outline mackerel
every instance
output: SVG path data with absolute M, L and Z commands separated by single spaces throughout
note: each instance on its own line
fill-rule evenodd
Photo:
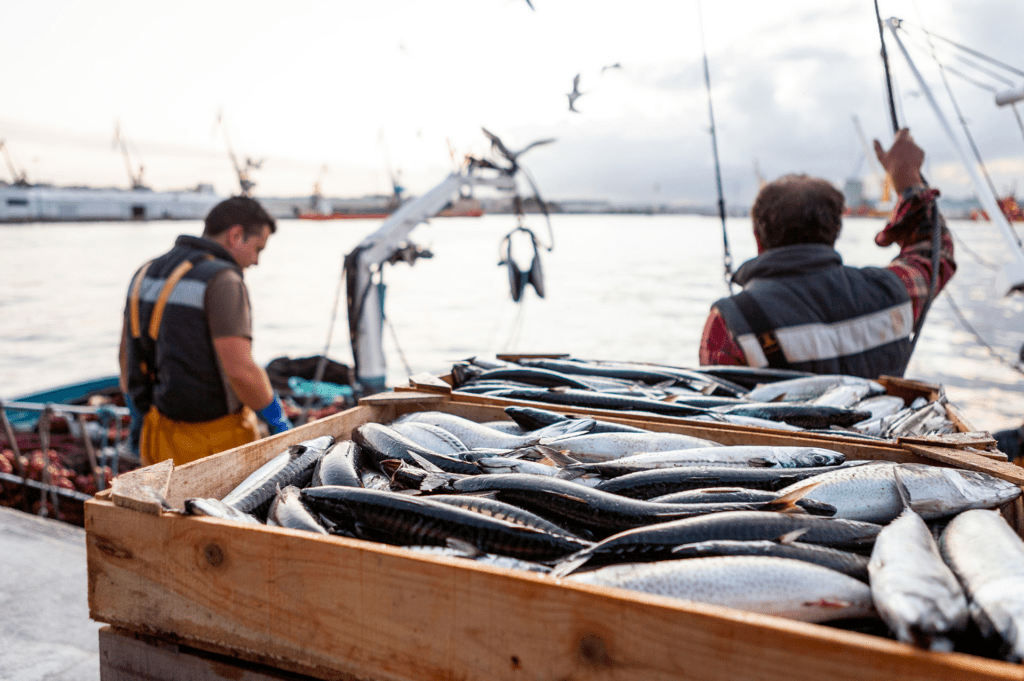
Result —
M 717 486 L 723 486 L 778 491 L 801 480 L 816 476 L 827 471 L 834 471 L 837 467 L 824 467 L 791 469 L 769 468 L 748 468 L 731 466 L 689 466 L 669 469 L 658 469 L 627 474 L 601 483 L 596 489 L 632 498 L 647 499 L 677 492 Z
M 319 460 L 315 466 L 310 484 L 314 486 L 329 485 L 338 485 L 358 487 L 362 487 L 363 483 L 359 473 L 361 465 L 361 458 L 358 446 L 352 440 L 346 440 L 332 445 Z
M 570 417 L 553 411 L 531 407 L 506 407 L 504 411 L 511 418 L 522 428 L 527 431 L 532 431 L 553 424 L 571 420 Z M 594 426 L 589 432 L 593 434 L 611 432 L 632 432 L 637 433 L 652 432 L 644 429 L 632 426 L 604 421 L 596 420 Z
M 666 561 L 654 564 L 616 565 L 573 576 L 572 580 L 582 583 L 615 587 L 706 603 L 809 622 L 824 622 L 837 619 L 863 617 L 874 614 L 869 587 L 848 576 L 821 566 L 785 558 L 738 556 Z
M 814 447 L 786 447 L 739 445 L 712 447 L 638 454 L 598 463 L 570 463 L 564 467 L 567 472 L 596 473 L 605 477 L 616 477 L 646 470 L 687 466 L 726 466 L 772 468 L 800 468 L 832 466 L 842 463 L 845 459 L 844 455 L 836 451 Z M 558 442 L 557 449 L 565 448 L 565 442 Z
M 305 506 L 300 499 L 300 490 L 293 486 L 287 486 L 279 491 L 269 509 L 267 519 L 267 525 L 310 531 L 321 534 L 327 534 L 326 530 L 316 519 Z
M 292 446 L 256 470 L 222 499 L 223 503 L 232 506 L 245 513 L 258 512 L 273 499 L 279 487 L 295 484 L 301 486 L 309 482 L 314 468 L 318 460 L 334 442 L 334 436 L 322 436 Z
M 482 564 L 508 569 L 515 569 L 546 574 L 551 572 L 552 568 L 543 564 L 495 554 L 484 553 L 471 544 L 450 539 L 447 546 L 419 545 L 406 546 L 405 549 L 418 553 L 449 558 L 467 559 Z
M 764 402 L 714 408 L 718 411 L 727 414 L 733 414 L 783 422 L 803 428 L 827 428 L 834 425 L 847 427 L 871 417 L 869 412 L 844 408 L 788 402 L 769 403 Z
M 898 465 L 901 478 L 908 492 L 910 508 L 927 520 L 953 515 L 972 508 L 996 508 L 1017 498 L 1021 493 L 1020 489 L 1011 483 L 980 472 L 917 464 L 898 464 L 880 462 L 875 465 L 833 470 L 812 478 L 805 479 L 781 490 L 784 494 L 817 484 L 814 490 L 807 493 L 807 497 L 837 507 L 836 517 L 884 524 L 892 521 L 902 513 L 904 507 L 891 469 Z
M 416 454 L 446 472 L 460 474 L 476 474 L 477 470 L 474 465 L 455 457 L 438 453 L 421 446 L 390 427 L 376 423 L 366 423 L 353 431 L 352 437 L 366 455 L 378 464 L 386 459 L 396 459 L 419 465 L 412 453 Z
M 462 441 L 444 429 L 428 423 L 410 422 L 394 423 L 390 427 L 428 450 L 447 455 L 455 455 L 468 449 Z
M 262 524 L 258 519 L 249 513 L 243 512 L 216 499 L 208 498 L 189 498 L 184 501 L 185 513 L 191 515 L 201 515 L 250 524 Z
M 771 402 L 776 401 L 799 401 L 812 400 L 821 396 L 836 386 L 845 385 L 860 385 L 865 386 L 866 394 L 881 394 L 886 392 L 885 388 L 876 381 L 853 376 L 838 374 L 822 375 L 807 376 L 774 382 L 756 387 L 747 394 L 746 398 L 751 401 Z
M 862 550 L 869 548 L 882 528 L 876 524 L 806 515 L 798 515 L 757 511 L 733 511 L 712 514 L 650 525 L 620 532 L 572 556 L 556 569 L 556 576 L 564 576 L 591 560 L 603 563 L 663 560 L 671 557 L 673 548 L 681 545 L 716 540 L 752 541 L 757 540 L 776 540 L 801 530 L 800 541 L 847 550 Z
M 523 436 L 517 436 L 497 431 L 465 418 L 442 412 L 428 411 L 407 414 L 397 419 L 397 423 L 412 422 L 426 423 L 442 428 L 456 437 L 469 449 L 488 448 L 514 449 L 535 444 L 542 438 L 558 437 L 573 432 L 585 432 L 593 425 L 590 419 L 576 419 L 570 422 L 553 424 L 549 427 L 532 432 Z
M 649 499 L 653 502 L 666 503 L 742 503 L 775 501 L 783 495 L 778 492 L 737 487 L 721 487 L 719 488 L 703 488 L 673 493 Z M 809 514 L 832 517 L 836 511 L 835 507 L 827 504 L 809 499 L 805 496 L 795 502 Z
M 943 560 L 930 530 L 921 517 L 908 508 L 895 520 L 884 528 L 878 536 L 868 565 L 872 595 L 879 614 L 900 641 L 917 644 L 932 650 L 953 651 L 950 635 L 963 630 L 968 622 L 967 600 L 957 578 Z
M 868 558 L 855 553 L 784 538 L 778 541 L 758 540 L 752 541 L 719 540 L 680 545 L 672 550 L 673 556 L 677 558 L 695 558 L 719 556 L 757 556 L 793 559 L 816 564 L 840 572 L 865 583 L 869 583 Z
M 1003 639 L 1005 658 L 1017 662 L 1024 662 L 1024 543 L 998 512 L 983 510 L 970 510 L 959 515 L 950 522 L 941 536 L 940 549 L 943 558 L 957 576 L 968 596 L 970 614 L 985 637 Z
M 538 530 L 579 538 L 568 530 L 520 507 L 487 497 L 464 494 L 439 494 L 430 496 L 429 500 L 454 506 Z
M 557 518 L 602 536 L 606 536 L 623 530 L 672 520 L 725 511 L 770 509 L 801 511 L 793 503 L 793 498 L 785 497 L 769 502 L 758 502 L 731 504 L 665 504 L 634 499 L 582 486 L 561 479 L 531 475 L 506 474 L 469 477 L 456 481 L 450 486 L 458 493 L 490 493 L 500 500 L 525 508 L 550 519 Z
M 645 433 L 606 433 L 581 435 L 554 440 L 544 440 L 540 442 L 570 456 L 582 463 L 596 463 L 618 459 L 640 453 L 665 452 L 701 448 L 720 448 L 719 444 L 708 440 L 676 433 L 647 432 Z
M 402 545 L 413 544 L 445 545 L 450 537 L 470 543 L 486 553 L 496 553 L 531 561 L 546 562 L 556 560 L 587 546 L 589 542 L 558 534 L 544 532 L 424 498 L 366 489 L 327 486 L 303 489 L 300 496 L 305 503 L 359 538 Z

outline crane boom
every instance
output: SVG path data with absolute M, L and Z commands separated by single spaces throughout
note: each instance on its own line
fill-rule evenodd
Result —
M 6 164 L 13 180 L 13 184 L 17 186 L 29 186 L 25 171 L 19 170 L 13 159 L 5 140 L 0 140 L 0 150 L 3 151 Z

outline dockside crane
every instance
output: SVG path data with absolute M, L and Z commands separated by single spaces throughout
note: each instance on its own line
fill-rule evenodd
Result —
M 12 156 L 5 140 L 0 140 L 0 148 L 3 152 L 6 163 L 13 180 L 13 185 L 24 187 L 30 186 L 25 171 L 19 169 Z
M 231 145 L 228 133 L 227 126 L 224 122 L 223 111 L 218 111 L 216 125 L 220 127 L 223 134 L 229 155 L 238 178 L 242 196 L 251 196 L 256 183 L 250 176 L 250 170 L 259 170 L 264 160 L 255 161 L 250 157 L 246 157 L 244 165 L 240 163 Z
M 145 190 L 150 189 L 144 183 L 143 179 L 144 171 L 144 167 L 139 159 L 138 164 L 138 171 L 134 171 L 134 166 L 128 146 L 127 141 L 122 131 L 120 122 L 116 120 L 113 143 L 114 149 L 119 149 L 122 153 L 131 184 L 131 190 Z

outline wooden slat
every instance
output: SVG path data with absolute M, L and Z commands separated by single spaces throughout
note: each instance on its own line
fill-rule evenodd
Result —
M 276 528 L 243 526 L 208 518 L 149 515 L 94 501 L 89 502 L 90 615 L 96 620 L 168 636 L 203 649 L 227 651 L 243 659 L 325 679 L 353 677 L 405 681 L 433 679 L 691 679 L 695 681 L 825 679 L 836 681 L 1021 679 L 1021 667 L 960 654 L 933 654 L 882 638 L 775 618 L 479 565 L 464 560 L 424 557 L 395 547 Z
M 946 448 L 912 444 L 906 444 L 906 448 L 910 451 L 918 454 L 927 459 L 964 469 L 986 473 L 1013 483 L 1019 486 L 1024 486 L 1024 468 L 1005 462 L 995 461 L 971 452 Z
M 188 648 L 177 644 L 121 629 L 117 629 L 107 626 L 99 630 L 100 678 L 104 681 L 222 681 L 229 679 L 236 681 L 310 681 L 312 677 L 287 673 L 280 670 L 250 663 L 226 656 Z

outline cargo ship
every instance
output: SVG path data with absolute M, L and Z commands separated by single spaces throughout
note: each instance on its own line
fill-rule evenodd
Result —
M 156 191 L 146 188 L 129 189 L 80 187 L 59 187 L 43 184 L 10 184 L 0 181 L 0 223 L 152 220 L 156 219 L 179 220 L 202 219 L 211 208 L 223 199 L 210 184 L 199 184 L 195 189 L 175 191 Z

